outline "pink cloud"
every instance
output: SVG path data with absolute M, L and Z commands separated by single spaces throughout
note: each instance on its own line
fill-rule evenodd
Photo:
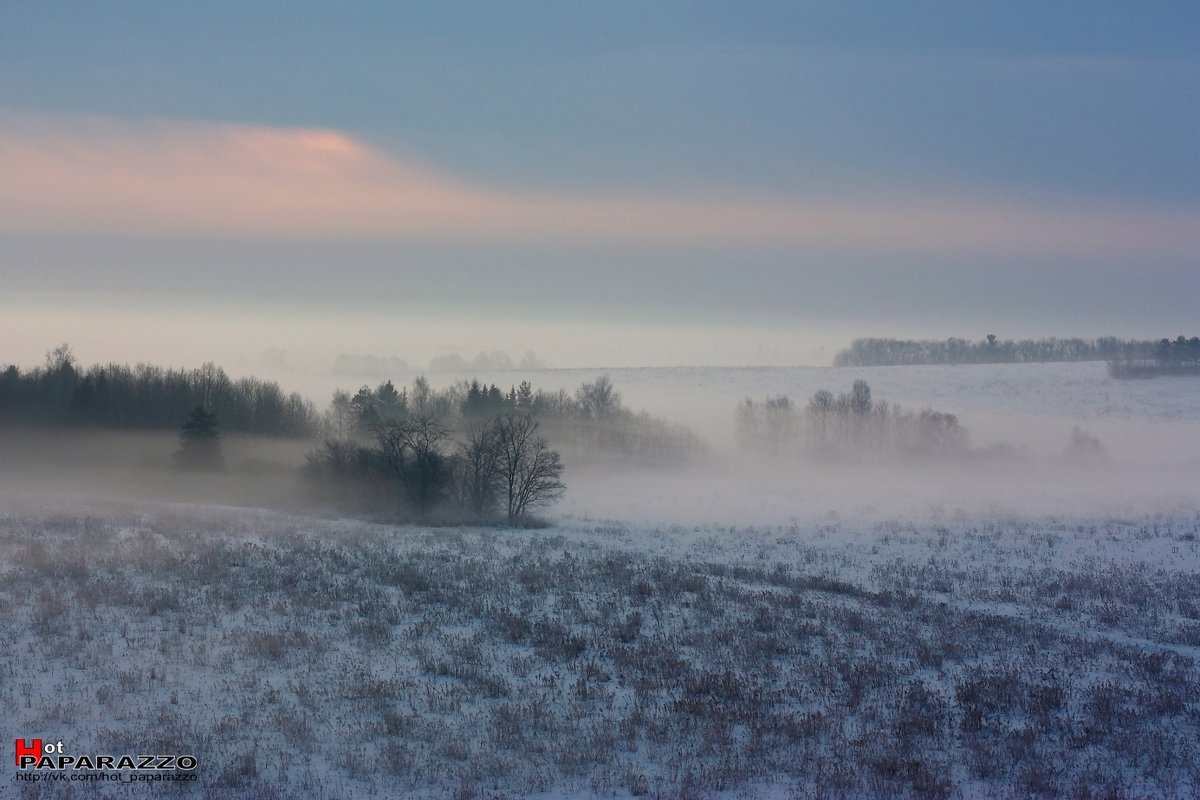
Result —
M 719 194 L 701 198 L 639 195 L 620 196 L 517 191 L 466 180 L 375 147 L 339 131 L 174 121 L 138 121 L 0 113 L 0 229 L 12 232 L 80 232 L 235 236 L 404 238 L 418 236 L 516 239 L 567 238 L 684 243 L 724 242 L 874 252 L 1028 255 L 1194 255 L 1200 251 L 1200 216 L 1196 212 L 1101 206 L 1062 201 L 1021 202 L 963 194 L 950 196 L 892 192 L 830 198 Z

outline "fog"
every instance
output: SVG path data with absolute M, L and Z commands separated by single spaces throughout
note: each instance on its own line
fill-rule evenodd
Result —
M 301 441 L 233 435 L 221 437 L 229 470 L 218 473 L 189 473 L 178 471 L 171 457 L 180 444 L 177 431 L 42 430 L 10 427 L 0 428 L 0 494 L 41 497 L 50 508 L 69 498 L 145 502 L 192 503 L 253 507 L 298 508 L 301 488 L 295 476 L 311 444 Z
M 666 313 L 580 313 L 571 309 L 530 313 L 528 308 L 506 310 L 484 305 L 434 305 L 399 310 L 391 304 L 348 303 L 338 307 L 283 298 L 267 303 L 195 298 L 188 302 L 152 296 L 115 296 L 98 289 L 96 294 L 7 292 L 0 296 L 0 339 L 7 343 L 2 360 L 27 366 L 40 364 L 45 351 L 65 340 L 71 343 L 83 363 L 106 362 L 194 365 L 213 360 L 233 374 L 251 374 L 278 380 L 322 403 L 346 377 L 332 374 L 340 355 L 402 360 L 422 370 L 436 357 L 458 353 L 469 362 L 478 352 L 505 351 L 518 361 L 529 350 L 552 367 L 632 367 L 695 364 L 764 365 L 827 364 L 857 329 L 852 322 L 820 321 L 691 319 Z M 364 378 L 412 376 L 368 374 Z
M 889 520 L 910 520 L 918 523 L 968 521 L 986 525 L 988 521 L 1046 516 L 1118 518 L 1149 513 L 1192 513 L 1199 509 L 1195 487 L 1200 479 L 1198 466 L 1136 468 L 1128 464 L 1082 465 L 1054 459 L 1029 458 L 1003 463 L 918 463 L 902 461 L 884 464 L 822 466 L 803 464 L 782 468 L 736 459 L 724 464 L 673 470 L 603 470 L 584 466 L 570 475 L 574 488 L 563 501 L 559 514 L 571 520 L 601 524 L 644 524 L 658 528 L 719 526 L 733 533 L 747 527 L 812 527 L 835 521 L 866 525 Z
M 784 526 L 842 520 L 989 518 L 1035 514 L 1078 516 L 1193 511 L 1200 507 L 1200 412 L 1193 403 L 1200 381 L 1190 377 L 1127 382 L 1108 378 L 1101 363 L 940 367 L 796 368 L 551 369 L 429 375 L 433 390 L 445 390 L 474 377 L 507 390 L 524 379 L 553 394 L 608 375 L 624 408 L 685 425 L 700 440 L 698 448 L 659 452 L 590 444 L 557 434 L 553 424 L 543 427 L 552 445 L 562 451 L 567 494 L 543 516 L 564 523 L 666 526 Z M 0 429 L 0 492 L 49 498 L 63 496 L 268 507 L 333 517 L 355 512 L 323 502 L 300 477 L 301 467 L 322 438 L 276 439 L 228 432 L 220 439 L 227 471 L 209 474 L 181 471 L 172 460 L 180 441 L 178 431 L 110 431 L 81 428 L 43 429 L 9 424 Z M 802 442 L 771 453 L 748 449 L 738 436 L 734 418 L 739 401 L 787 395 L 801 408 L 818 389 L 845 393 L 859 379 L 869 382 L 875 401 L 914 411 L 929 409 L 954 414 L 966 435 L 961 451 L 941 454 L 862 449 L 838 453 L 815 453 Z M 354 393 L 359 376 L 322 377 Z M 395 375 L 396 387 L 410 386 L 414 376 Z M 445 445 L 448 453 L 462 434 L 459 429 Z M 1082 436 L 1087 448 L 1072 447 L 1072 436 Z M 317 408 L 324 410 L 329 395 L 317 395 Z

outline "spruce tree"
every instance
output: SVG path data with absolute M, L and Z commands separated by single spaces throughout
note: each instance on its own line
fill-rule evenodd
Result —
M 187 418 L 181 427 L 180 446 L 174 455 L 176 463 L 181 468 L 195 470 L 224 470 L 224 461 L 220 447 L 220 435 L 217 428 L 217 418 L 215 414 L 207 411 L 202 405 L 198 405 L 188 413 Z

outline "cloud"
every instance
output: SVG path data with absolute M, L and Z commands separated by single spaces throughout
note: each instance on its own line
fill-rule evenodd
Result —
M 626 241 L 692 245 L 712 242 L 831 251 L 952 255 L 1193 256 L 1200 251 L 1200 216 L 1195 209 L 1125 207 L 1061 199 L 1028 200 L 960 193 L 933 194 L 913 190 L 816 197 L 719 192 L 704 197 L 511 190 L 464 179 L 333 130 L 273 127 L 203 122 L 47 115 L 0 112 L 0 230 L 15 233 L 74 233 L 398 239 L 441 237 L 460 239 Z

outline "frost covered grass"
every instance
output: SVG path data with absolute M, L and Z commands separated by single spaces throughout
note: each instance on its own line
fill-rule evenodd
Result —
M 193 753 L 201 760 L 199 781 L 178 794 L 308 798 L 416 795 L 467 798 L 579 795 L 609 797 L 1176 797 L 1200 794 L 1200 517 L 1072 518 L 811 523 L 769 528 L 631 528 L 580 524 L 530 532 L 401 528 L 228 509 L 159 506 L 93 507 L 59 514 L 13 504 L 0 520 L 0 699 L 13 734 L 64 741 L 81 751 Z M 71 787 L 10 783 L 0 793 L 32 797 L 70 796 Z

